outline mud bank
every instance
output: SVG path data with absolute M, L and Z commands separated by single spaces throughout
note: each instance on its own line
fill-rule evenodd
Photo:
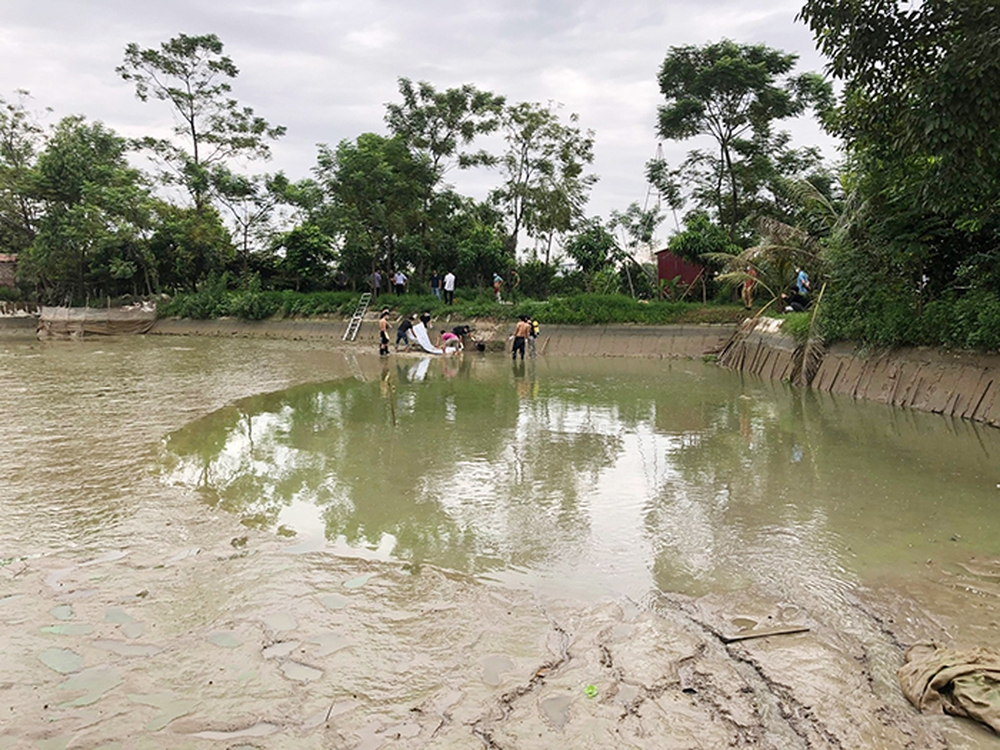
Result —
M 866 352 L 856 345 L 843 343 L 832 346 L 826 353 L 811 385 L 816 390 L 880 403 L 977 421 L 1000 427 L 1000 355 L 963 352 L 948 352 L 926 348 L 904 348 L 875 353 Z M 767 321 L 775 325 L 761 324 L 725 353 L 719 363 L 726 367 L 773 380 L 788 380 L 792 377 L 797 341 L 779 331 L 777 321 Z
M 567 356 L 617 356 L 663 358 L 677 357 L 696 358 L 718 351 L 735 331 L 735 325 L 698 324 L 694 325 L 659 326 L 624 325 L 588 326 L 545 325 L 537 343 L 539 353 Z M 340 319 L 245 322 L 233 319 L 222 319 L 202 321 L 182 319 L 160 319 L 152 330 L 152 334 L 237 337 L 281 338 L 300 340 L 312 339 L 342 341 L 346 323 Z M 480 320 L 475 322 L 476 340 L 486 342 L 491 349 L 503 349 L 513 328 L 512 324 Z M 377 347 L 377 330 L 375 321 L 364 321 L 353 347 Z M 432 328 L 447 328 L 469 320 L 435 321 Z
M 0 315 L 0 338 L 19 338 L 30 339 L 35 337 L 38 320 L 36 316 L 30 315 L 18 315 L 14 316 Z

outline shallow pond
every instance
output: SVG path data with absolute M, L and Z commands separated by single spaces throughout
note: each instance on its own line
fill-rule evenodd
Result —
M 846 589 L 875 577 L 902 575 L 931 558 L 939 563 L 1000 554 L 1000 430 L 812 394 L 741 377 L 700 362 L 546 359 L 514 365 L 502 358 L 469 357 L 463 361 L 400 358 L 384 364 L 378 377 L 342 379 L 244 399 L 172 433 L 164 441 L 159 461 L 165 481 L 197 489 L 207 501 L 239 515 L 245 523 L 296 536 L 302 550 L 326 545 L 347 554 L 433 565 L 535 589 L 599 597 L 625 595 L 637 600 L 654 590 L 694 594 L 758 586 L 777 596 L 834 603 Z
M 412 747 L 503 747 L 612 746 L 671 748 L 749 744 L 761 747 L 903 747 L 995 747 L 995 738 L 970 725 L 917 715 L 901 695 L 895 676 L 905 644 L 931 637 L 987 645 L 996 642 L 1000 532 L 1000 430 L 811 393 L 739 376 L 702 362 L 549 357 L 515 366 L 499 355 L 452 360 L 393 357 L 384 363 L 363 349 L 312 341 L 138 337 L 65 343 L 0 341 L 0 638 L 6 645 L 2 681 L 10 720 L 0 727 L 0 747 L 108 746 L 139 737 L 150 747 L 212 747 L 221 740 L 278 748 L 381 747 L 392 737 L 410 737 Z M 743 630 L 769 619 L 808 626 L 810 634 L 723 648 L 713 630 Z

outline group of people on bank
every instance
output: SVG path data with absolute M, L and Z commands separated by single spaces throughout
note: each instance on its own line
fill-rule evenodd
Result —
M 402 270 L 398 270 L 391 274 L 383 275 L 381 271 L 375 269 L 371 278 L 373 297 L 378 298 L 384 291 L 388 291 L 390 281 L 392 290 L 398 295 L 402 295 L 406 293 L 409 278 Z M 438 299 L 443 299 L 448 305 L 453 303 L 456 284 L 456 278 L 454 273 L 449 271 L 442 276 L 437 270 L 433 270 L 429 279 L 430 292 Z M 383 283 L 387 285 L 383 290 Z

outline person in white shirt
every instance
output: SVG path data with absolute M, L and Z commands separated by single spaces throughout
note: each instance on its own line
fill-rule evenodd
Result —
M 454 300 L 454 296 L 456 277 L 450 270 L 444 277 L 443 282 L 444 295 L 446 303 L 450 305 Z
M 401 270 L 398 270 L 393 277 L 393 281 L 397 295 L 402 295 L 405 291 L 405 286 L 407 278 Z

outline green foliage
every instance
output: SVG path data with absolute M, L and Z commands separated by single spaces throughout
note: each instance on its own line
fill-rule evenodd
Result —
M 741 249 L 732 243 L 724 228 L 711 220 L 709 216 L 702 212 L 696 212 L 686 218 L 685 229 L 671 237 L 668 248 L 673 254 L 695 264 L 719 267 L 717 255 L 737 255 Z M 713 260 L 710 256 L 716 256 Z
M 117 295 L 122 292 L 151 291 L 152 260 L 146 250 L 143 234 L 150 221 L 150 198 L 138 172 L 127 164 L 125 140 L 100 123 L 89 123 L 78 117 L 69 117 L 58 123 L 32 171 L 31 193 L 44 210 L 37 223 L 37 232 L 31 245 L 22 253 L 19 277 L 40 286 L 42 298 L 48 301 L 82 300 L 89 296 Z M 144 272 L 142 280 L 135 278 L 141 268 Z
M 1000 5 L 980 0 L 929 0 L 915 5 L 879 0 L 807 0 L 799 16 L 809 24 L 821 52 L 830 58 L 830 70 L 845 83 L 840 109 L 830 124 L 844 137 L 853 156 L 865 159 L 865 171 L 889 172 L 892 185 L 905 184 L 921 207 L 976 220 L 995 215 L 1000 207 L 1000 110 L 997 83 L 1000 79 Z
M 123 63 L 115 70 L 123 79 L 134 83 L 137 98 L 145 102 L 151 96 L 170 105 L 176 120 L 174 133 L 184 145 L 165 140 L 145 138 L 140 142 L 163 161 L 168 169 L 163 175 L 166 180 L 183 184 L 191 195 L 199 211 L 207 205 L 210 193 L 211 168 L 235 158 L 250 159 L 269 158 L 270 152 L 269 141 L 284 135 L 285 127 L 272 125 L 231 97 L 231 81 L 240 73 L 231 58 L 223 54 L 223 44 L 215 34 L 196 36 L 180 34 L 157 47 L 143 49 L 134 43 L 127 44 Z
M 478 89 L 468 84 L 440 92 L 427 82 L 421 81 L 415 85 L 410 79 L 400 78 L 397 83 L 403 104 L 387 103 L 386 121 L 391 133 L 399 137 L 415 152 L 426 156 L 437 182 L 447 170 L 450 159 L 455 159 L 460 168 L 493 163 L 494 159 L 484 152 L 461 152 L 459 147 L 468 146 L 477 136 L 491 133 L 499 128 L 505 98 Z
M 152 234 L 149 240 L 149 250 L 155 266 L 159 290 L 192 290 L 209 279 L 213 275 L 218 276 L 225 272 L 236 257 L 236 252 L 217 212 L 210 205 L 200 211 L 159 201 L 154 203 Z
M 592 274 L 604 268 L 610 263 L 617 248 L 616 240 L 609 230 L 605 228 L 598 217 L 585 222 L 578 228 L 576 232 L 567 237 L 563 245 L 564 252 L 575 261 L 580 271 L 586 274 Z
M 535 259 L 526 262 L 517 267 L 517 271 L 520 277 L 520 286 L 517 292 L 523 296 L 536 299 L 544 299 L 548 297 L 556 271 L 554 267 L 539 260 Z
M 42 208 L 32 193 L 32 173 L 38 154 L 44 146 L 45 140 L 43 131 L 27 109 L 28 92 L 21 91 L 17 101 L 9 102 L 0 97 L 0 252 L 20 253 L 27 249 L 34 239 Z
M 489 285 L 495 272 L 503 276 L 512 264 L 511 259 L 505 249 L 504 240 L 494 228 L 483 224 L 473 227 L 469 235 L 458 244 L 458 276 L 481 288 Z
M 353 142 L 344 139 L 334 151 L 324 145 L 320 145 L 316 175 L 328 201 L 314 222 L 330 236 L 347 235 L 352 250 L 363 254 L 353 264 L 356 268 L 368 267 L 368 272 L 377 267 L 387 271 L 421 265 L 421 242 L 407 242 L 408 238 L 418 239 L 424 216 L 424 198 L 435 179 L 427 158 L 411 152 L 401 137 L 388 138 L 372 133 L 364 133 Z
M 490 194 L 490 201 L 504 212 L 507 228 L 506 249 L 512 258 L 516 255 L 518 237 L 522 230 L 534 239 L 546 241 L 548 247 L 553 234 L 569 231 L 583 215 L 583 209 L 597 176 L 585 173 L 585 169 L 593 160 L 593 131 L 580 131 L 577 114 L 570 115 L 568 125 L 561 123 L 554 107 L 528 103 L 507 107 L 503 119 L 503 130 L 507 149 L 498 164 L 504 183 Z
M 798 56 L 760 45 L 742 45 L 727 39 L 703 46 L 671 47 L 659 73 L 660 90 L 666 101 L 659 109 L 658 134 L 670 140 L 686 140 L 702 134 L 715 140 L 715 152 L 693 151 L 679 170 L 672 173 L 661 163 L 652 162 L 648 167 L 650 180 L 661 185 L 672 205 L 679 208 L 682 202 L 677 180 L 695 183 L 693 196 L 700 210 L 713 210 L 717 221 L 725 227 L 731 242 L 738 242 L 740 223 L 759 207 L 761 191 L 780 174 L 792 174 L 815 165 L 819 154 L 794 152 L 787 149 L 788 136 L 771 132 L 774 123 L 800 114 L 809 106 L 825 112 L 832 103 L 832 88 L 814 73 L 789 76 Z

